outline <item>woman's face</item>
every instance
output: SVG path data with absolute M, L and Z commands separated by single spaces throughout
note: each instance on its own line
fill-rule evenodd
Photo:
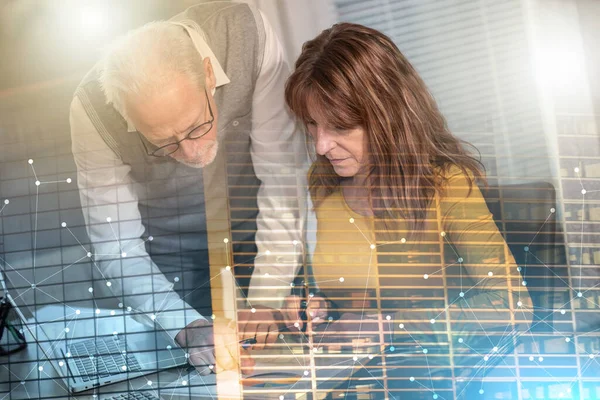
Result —
M 358 127 L 349 129 L 333 126 L 319 116 L 314 116 L 313 120 L 307 122 L 308 131 L 314 141 L 316 153 L 326 157 L 332 165 L 335 171 L 339 176 L 346 177 L 354 177 L 367 165 L 368 159 L 368 151 L 367 136 L 363 127 Z

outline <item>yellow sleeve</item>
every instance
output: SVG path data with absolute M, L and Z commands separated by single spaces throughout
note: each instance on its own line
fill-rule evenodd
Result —
M 451 249 L 455 252 L 454 256 L 463 266 L 472 281 L 480 288 L 488 288 L 507 287 L 508 281 L 512 277 L 517 278 L 511 284 L 518 283 L 518 273 L 516 263 L 495 223 L 491 213 L 480 190 L 475 183 L 469 190 L 468 178 L 460 171 L 454 168 L 450 173 L 444 192 L 439 198 L 439 212 L 444 239 Z

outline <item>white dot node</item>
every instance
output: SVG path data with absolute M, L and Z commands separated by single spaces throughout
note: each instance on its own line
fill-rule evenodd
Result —
M 339 282 L 344 282 L 345 278 L 344 277 L 340 277 L 339 280 Z
M 111 287 L 112 285 L 112 283 L 108 281 L 107 280 L 106 285 L 107 287 Z
M 484 394 L 484 390 L 482 389 L 480 389 L 479 392 L 479 394 Z
M 590 359 L 594 359 L 595 357 L 595 355 L 594 354 L 590 354 L 589 357 Z
M 460 263 L 461 263 L 465 260 L 461 257 L 459 257 L 457 261 Z
M 251 311 L 252 313 L 256 313 L 256 309 L 254 308 L 252 308 Z
M 352 225 L 355 221 L 354 218 L 350 218 L 349 221 Z
M 40 186 L 41 184 L 42 183 L 38 180 L 36 180 L 35 183 L 36 186 Z
M 411 376 L 409 379 L 412 383 L 413 382 L 415 381 L 415 378 Z
M 493 272 L 491 271 L 489 271 L 488 274 L 489 277 L 492 277 L 493 276 Z
M 216 319 L 216 315 L 214 314 L 212 314 L 211 317 L 212 320 L 215 320 Z
M 230 271 L 231 270 L 231 266 L 227 265 L 226 268 L 227 271 Z
M 71 332 L 70 331 L 70 330 L 68 327 L 63 330 L 67 333 Z
M 542 357 L 538 357 L 538 361 L 541 362 L 543 362 L 544 358 Z
M 402 243 L 406 243 L 406 238 L 401 238 L 400 242 Z
M 182 380 L 182 382 L 181 382 L 183 386 L 186 386 L 187 385 L 187 381 L 186 380 Z
M 107 222 L 111 222 L 112 220 L 112 218 L 111 217 L 107 217 L 106 220 Z
M 271 251 L 270 250 L 266 250 L 265 253 L 266 255 L 270 255 L 271 253 Z
M 81 311 L 79 310 L 77 310 L 75 311 L 76 315 L 80 315 Z
M 64 362 L 63 361 L 59 361 L 59 366 L 62 367 L 64 366 Z
M 36 284 L 32 284 L 31 286 L 32 288 L 36 288 Z
M 484 355 L 484 361 L 488 361 L 489 359 L 490 358 L 486 355 L 485 357 Z
M 376 245 L 375 247 L 375 244 L 371 244 L 370 246 L 370 250 L 371 248 L 372 250 L 375 249 Z
M 123 308 L 123 303 L 118 303 L 118 307 L 121 308 Z
M 353 356 L 353 361 L 357 361 L 358 359 L 358 357 L 357 356 Z
M 399 326 L 400 329 L 404 329 L 404 324 L 400 323 Z
M 424 274 L 423 277 L 426 281 L 429 277 L 429 275 L 428 274 Z
M 131 312 L 132 311 L 132 307 L 130 306 L 128 306 L 127 309 L 128 312 Z
M 434 400 L 437 400 L 438 399 L 438 395 L 436 394 L 434 394 L 433 397 Z
M 284 396 L 282 395 L 280 395 L 279 398 L 279 400 L 284 400 Z
M 525 246 L 524 249 L 524 251 L 528 252 L 529 251 L 529 247 L 527 246 Z
M 329 316 L 328 319 L 329 322 L 332 322 L 333 321 L 333 317 L 331 316 Z
M 520 307 L 524 304 L 520 301 L 518 301 L 517 304 L 518 307 Z
M 29 159 L 28 162 L 31 166 L 32 165 L 34 161 L 32 160 L 34 159 Z
M 443 230 L 440 234 L 441 237 L 445 237 L 446 236 L 446 232 L 443 232 Z
M 556 211 L 556 209 L 555 208 L 551 208 L 550 211 L 551 213 L 555 213 Z
M 89 289 L 88 287 L 88 292 L 93 293 L 93 289 L 91 286 Z
M 148 239 L 148 241 L 153 241 L 154 239 L 154 237 L 153 236 L 149 236 Z
M 124 371 L 126 371 L 127 370 L 127 366 L 124 365 L 120 368 Z
M 290 287 L 295 287 L 295 285 L 292 281 L 292 283 L 290 283 Z
M 96 309 L 95 313 L 97 314 L 97 315 L 101 313 L 101 310 L 100 309 Z
M 292 243 L 294 246 L 298 244 L 298 241 L 297 240 L 293 240 Z
M 585 195 L 587 193 L 586 189 L 582 189 L 581 192 L 581 193 Z
M 178 277 L 174 277 L 174 282 L 176 283 L 180 281 L 180 278 Z
M 67 183 L 71 183 L 72 181 L 72 179 L 71 178 L 67 178 L 66 181 Z
M 113 331 L 113 335 L 117 336 L 118 334 L 118 332 L 117 331 Z
M 571 340 L 568 336 L 566 339 L 565 337 L 565 342 L 569 343 Z
M 62 222 L 61 225 L 63 228 L 67 226 L 66 222 Z
M 534 357 L 532 356 L 530 356 L 529 359 L 529 361 L 534 361 Z
M 9 199 L 5 199 L 4 201 L 4 205 L 5 203 L 6 205 L 10 203 Z
M 71 357 L 71 353 L 69 352 L 67 352 L 66 355 L 66 357 L 69 357 L 67 358 Z
M 150 318 L 152 319 L 150 320 L 154 320 L 152 321 L 156 320 L 156 315 L 154 314 L 152 314 Z
M 153 382 L 149 380 L 148 382 L 147 380 L 147 385 L 150 386 L 152 386 Z
M 43 366 L 39 366 L 38 369 L 40 372 L 43 371 Z
M 86 254 L 88 258 L 91 258 L 92 257 L 92 253 L 91 252 L 87 252 L 87 254 Z
M 121 255 L 123 257 L 127 257 L 127 253 L 126 252 L 122 252 Z
M 566 311 L 564 310 L 560 310 L 560 313 L 563 315 L 567 314 L 566 313 Z
M 298 322 L 295 322 L 294 325 L 294 327 L 299 328 L 299 326 L 300 326 Z
M 391 320 L 391 316 L 389 315 L 388 315 L 385 317 L 387 321 L 390 321 Z
M 305 376 L 308 376 L 309 375 L 309 371 L 307 370 L 305 370 L 304 373 Z
M 463 343 L 464 341 L 464 339 L 463 338 L 459 338 L 458 341 L 459 343 Z
M 227 244 L 229 241 L 229 239 L 228 238 L 224 238 L 223 241 L 223 242 Z
M 213 370 L 214 369 L 214 365 L 210 364 L 209 367 L 210 370 Z
M 577 296 L 580 297 L 584 296 L 583 295 L 582 292 L 578 292 Z
M 580 169 L 577 167 L 575 167 L 574 170 L 574 172 L 579 173 Z
M 527 286 L 527 281 L 523 280 L 525 281 L 522 281 L 522 285 L 525 286 Z
M 498 352 L 498 347 L 494 347 L 493 350 L 494 352 Z
M 521 272 L 521 267 L 518 267 L 516 268 L 518 272 Z
M 428 350 L 427 349 L 423 349 L 423 353 L 426 354 L 428 353 Z
M 460 292 L 459 295 L 461 298 L 465 296 L 465 293 L 464 292 Z
M 369 354 L 368 357 L 371 361 L 374 357 L 373 355 Z
M 309 298 L 313 298 L 314 297 L 314 293 L 309 293 Z
M 431 319 L 430 322 L 432 324 L 434 324 L 436 322 L 435 319 Z

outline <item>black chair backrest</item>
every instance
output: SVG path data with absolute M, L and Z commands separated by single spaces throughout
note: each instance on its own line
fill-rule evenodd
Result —
M 557 216 L 556 192 L 554 186 L 546 181 L 520 184 L 491 186 L 483 191 L 486 202 L 517 263 L 521 268 L 521 273 L 528 289 L 535 309 L 532 328 L 532 332 L 553 332 L 553 309 L 558 304 L 566 304 L 570 294 L 568 288 L 568 269 L 564 234 Z

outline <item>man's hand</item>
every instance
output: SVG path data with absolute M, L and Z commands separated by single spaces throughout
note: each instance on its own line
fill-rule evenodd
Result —
M 212 322 L 200 319 L 191 323 L 178 333 L 175 339 L 179 345 L 188 351 L 190 364 L 194 366 L 201 375 L 207 375 L 213 372 L 220 372 L 226 370 L 237 370 L 238 366 L 238 352 L 239 342 L 235 330 L 230 327 L 226 321 L 218 321 Z M 249 358 L 242 358 L 242 372 L 247 373 L 251 371 L 255 363 Z M 245 355 L 244 351 L 240 348 L 240 354 Z
M 285 326 L 291 331 L 303 329 L 304 323 L 301 318 L 300 313 L 303 311 L 301 305 L 302 299 L 298 296 L 292 295 L 285 298 L 284 305 L 281 311 Z M 318 325 L 328 321 L 328 317 L 329 311 L 327 301 L 322 297 L 317 295 L 309 298 L 306 308 L 306 320 L 312 325 Z
M 242 340 L 255 339 L 252 348 L 256 350 L 262 350 L 267 345 L 275 342 L 279 334 L 280 329 L 283 328 L 283 318 L 281 314 L 278 310 L 266 307 L 258 306 L 252 310 L 248 309 L 238 311 L 238 317 L 239 335 Z

